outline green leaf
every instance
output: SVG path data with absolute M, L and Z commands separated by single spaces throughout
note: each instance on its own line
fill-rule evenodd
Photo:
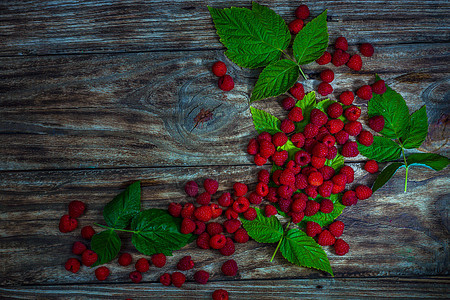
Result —
M 401 148 L 398 144 L 391 140 L 387 138 L 379 136 L 374 136 L 374 141 L 372 145 L 368 146 L 364 146 L 358 142 L 358 149 L 362 155 L 370 159 L 375 160 L 379 162 L 390 161 L 395 160 L 399 158 L 401 154 Z
M 297 229 L 290 229 L 284 237 L 280 246 L 280 251 L 285 258 L 290 262 L 299 266 L 313 268 L 327 272 L 333 276 L 333 272 L 326 254 L 322 248 L 318 245 L 314 239 L 308 236 L 304 232 Z
M 431 153 L 416 153 L 412 154 L 407 157 L 407 161 L 408 165 L 419 165 L 427 167 L 432 169 L 436 171 L 439 171 L 443 169 L 449 164 L 450 160 L 446 157 L 437 154 Z
M 330 166 L 335 170 L 337 171 L 339 169 L 344 165 L 344 158 L 341 154 L 337 153 L 336 157 L 334 159 L 330 160 L 327 159 L 325 163 L 326 166 Z
M 162 253 L 166 255 L 172 255 L 172 251 L 182 248 L 192 240 L 192 234 L 182 234 L 180 231 L 180 227 L 181 219 L 172 217 L 166 210 L 156 209 L 143 210 L 132 220 L 131 227 L 135 232 L 132 236 L 132 242 L 138 251 L 146 255 L 152 255 L 158 253 Z
M 103 231 L 94 235 L 91 240 L 91 250 L 98 254 L 98 259 L 93 266 L 95 266 L 107 263 L 114 259 L 118 254 L 120 250 L 121 246 L 121 241 L 119 237 L 113 229 L 109 230 Z
M 288 161 L 290 160 L 294 160 L 295 155 L 298 151 L 302 150 L 294 145 L 290 139 L 286 142 L 286 144 L 285 145 L 277 147 L 277 150 L 280 151 L 286 150 L 288 153 Z
M 397 171 L 400 168 L 405 166 L 403 163 L 399 162 L 394 162 L 389 165 L 382 170 L 382 171 L 377 177 L 373 185 L 372 190 L 374 192 L 386 184 L 393 176 Z
M 128 226 L 130 221 L 135 215 L 139 213 L 140 209 L 140 205 L 141 191 L 140 183 L 141 182 L 137 181 L 128 186 L 123 192 L 116 196 L 113 200 L 106 204 L 103 211 L 103 216 L 108 226 L 112 228 L 123 229 Z
M 301 122 L 295 123 L 295 128 L 296 126 L 295 132 L 302 132 L 305 127 L 310 121 L 310 115 L 311 111 L 315 108 L 316 102 L 316 96 L 314 91 L 312 91 L 305 95 L 303 99 L 297 101 L 296 106 L 301 108 L 302 110 L 302 114 L 304 118 Z
M 247 220 L 244 218 L 240 218 L 244 228 L 246 229 L 250 237 L 251 237 L 260 243 L 274 243 L 279 241 L 283 235 L 283 229 L 281 224 L 279 220 L 274 216 L 268 218 L 262 215 L 261 211 L 257 208 L 255 208 L 257 212 L 257 217 L 252 221 Z
M 410 116 L 410 123 L 407 131 L 403 138 L 402 137 L 403 142 L 403 146 L 407 149 L 411 149 L 420 147 L 425 140 L 427 136 L 428 132 L 428 120 L 426 110 L 426 106 L 424 105 Z
M 341 215 L 345 207 L 340 201 L 342 194 L 333 194 L 327 199 L 329 199 L 334 203 L 334 207 L 332 212 L 327 214 L 319 211 L 315 215 L 311 216 L 305 216 L 303 220 L 301 221 L 304 222 L 313 221 L 321 225 L 322 227 L 327 226 L 333 222 L 339 215 Z M 318 198 L 317 197 L 316 200 L 320 199 L 324 199 L 322 197 Z
M 258 133 L 261 133 L 265 131 L 273 135 L 277 132 L 281 132 L 280 125 L 281 123 L 279 119 L 272 115 L 262 110 L 257 109 L 252 107 L 250 107 L 251 112 L 255 128 Z
M 271 63 L 262 71 L 259 77 L 251 96 L 250 102 L 258 101 L 266 98 L 278 96 L 286 92 L 291 87 L 296 83 L 299 76 L 299 69 L 298 65 L 289 60 L 283 59 Z

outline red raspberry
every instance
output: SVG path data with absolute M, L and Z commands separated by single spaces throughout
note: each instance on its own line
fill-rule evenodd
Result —
M 266 162 L 267 164 L 267 158 L 262 157 L 259 153 L 257 154 L 256 154 L 254 158 L 254 162 L 257 166 L 261 166 L 265 164 Z
M 374 51 L 374 50 L 373 46 L 369 43 L 365 43 L 361 44 L 359 49 L 362 55 L 366 56 L 367 57 L 371 57 L 373 55 Z
M 59 224 L 59 228 L 60 232 L 65 233 L 71 232 L 72 231 L 76 229 L 78 225 L 78 221 L 68 215 L 63 215 L 60 220 Z
M 248 199 L 251 204 L 260 204 L 262 201 L 263 197 L 259 195 L 255 192 L 253 192 L 249 195 Z M 269 191 L 270 193 L 270 189 L 269 187 Z M 248 213 L 248 210 L 247 211 Z
M 192 260 L 191 256 L 183 256 L 185 257 L 181 258 L 177 264 L 177 269 L 182 271 L 186 271 L 191 269 L 193 268 L 195 264 Z
M 379 167 L 377 162 L 374 160 L 371 160 L 367 161 L 364 167 L 365 170 L 370 173 L 373 174 L 379 171 Z
M 142 279 L 142 275 L 141 273 L 137 271 L 134 271 L 129 274 L 129 278 L 135 283 L 139 283 Z
M 66 261 L 65 265 L 65 269 L 73 273 L 77 273 L 79 270 L 81 265 L 79 260 L 75 258 L 70 258 Z
M 304 211 L 305 216 L 312 216 L 316 214 L 319 210 L 320 208 L 320 204 L 317 202 L 312 200 L 308 200 L 306 203 L 306 207 Z
M 325 69 L 320 73 L 320 77 L 323 82 L 330 83 L 334 80 L 334 73 L 333 71 L 329 69 Z
M 362 126 L 360 122 L 356 121 L 351 121 L 346 124 L 345 123 L 344 129 L 349 135 L 354 136 L 355 136 L 359 135 L 362 129 Z
M 330 181 L 324 181 L 324 183 L 317 188 L 318 193 L 323 197 L 330 197 L 332 193 L 333 183 Z
M 290 210 L 292 202 L 292 200 L 290 199 L 281 198 L 278 202 L 278 204 L 280 208 L 281 211 L 285 213 L 288 213 Z
M 311 166 L 307 166 L 303 168 L 301 173 L 305 175 L 305 176 L 309 176 L 312 173 L 318 171 L 317 169 Z
M 291 186 L 295 184 L 295 175 L 289 170 L 287 169 L 283 171 L 282 172 L 280 176 L 280 180 L 279 178 L 281 184 L 284 185 L 291 185 Z
M 312 172 L 308 177 L 308 183 L 311 185 L 316 187 L 321 185 L 323 182 L 323 177 L 321 173 L 316 171 L 314 172 Z
M 196 228 L 193 232 L 193 234 L 199 235 L 205 231 L 206 229 L 206 224 L 203 222 L 197 220 L 195 221 L 194 222 L 196 226 Z
M 145 258 L 141 258 L 136 262 L 135 267 L 138 272 L 143 273 L 147 272 L 149 269 L 150 265 L 149 261 Z
M 268 170 L 263 169 L 258 172 L 258 181 L 260 182 L 264 182 L 262 183 L 268 184 L 270 180 L 270 174 Z
M 372 87 L 369 85 L 364 85 L 358 89 L 356 93 L 358 97 L 364 100 L 370 100 L 372 97 Z
M 338 37 L 336 40 L 334 45 L 335 49 L 339 49 L 345 51 L 349 50 L 348 49 L 348 43 L 345 37 Z
M 210 222 L 212 223 L 208 223 L 206 229 L 209 235 L 212 236 L 219 234 L 223 232 L 223 228 L 222 224 L 215 222 Z
M 296 224 L 300 223 L 303 219 L 304 217 L 304 213 L 302 212 L 297 213 L 293 212 L 291 213 L 290 213 L 292 220 L 293 223 Z
M 303 27 L 304 23 L 303 24 L 303 20 L 299 19 L 296 19 L 294 20 L 288 24 L 288 28 L 291 33 L 295 35 L 299 33 Z
M 304 98 L 305 94 L 303 85 L 300 83 L 296 83 L 289 91 L 291 95 L 295 98 L 299 100 L 301 100 Z
M 120 255 L 118 259 L 118 263 L 122 266 L 127 266 L 131 264 L 132 260 L 132 256 L 128 253 L 124 253 Z
M 282 103 L 282 107 L 286 110 L 291 110 L 296 104 L 297 100 L 295 100 L 295 99 L 291 97 L 286 97 L 288 98 L 283 99 Z
M 288 152 L 285 150 L 281 150 L 283 151 L 277 151 L 272 155 L 272 159 L 275 164 L 275 165 L 279 166 L 283 166 L 284 164 L 288 158 Z
M 299 107 L 294 107 L 288 114 L 289 121 L 290 120 L 294 122 L 299 122 L 303 120 L 304 118 L 302 114 L 302 109 Z
M 321 158 L 321 157 L 312 156 L 311 161 L 311 165 L 316 168 L 318 169 L 319 168 L 323 167 L 326 161 L 326 159 L 325 157 Z
M 355 55 L 352 55 L 347 63 L 347 66 L 351 69 L 356 71 L 360 71 L 362 67 L 362 61 L 361 57 L 357 54 L 353 54 Z
M 235 261 L 231 259 L 223 263 L 221 269 L 225 276 L 234 276 L 236 275 L 238 271 L 238 267 L 236 262 Z
M 332 194 L 338 194 L 344 191 L 345 187 L 346 186 L 333 185 L 332 192 Z
M 285 145 L 288 139 L 288 137 L 282 132 L 276 132 L 272 137 L 272 142 L 275 147 L 277 147 Z
M 180 228 L 181 233 L 185 234 L 189 234 L 193 232 L 196 228 L 196 225 L 194 221 L 188 218 L 184 218 L 182 221 L 181 226 L 181 230 Z
M 323 178 L 325 181 L 329 180 L 335 175 L 335 171 L 332 167 L 328 166 L 324 166 L 318 170 L 323 176 Z
M 266 217 L 270 217 L 276 215 L 278 213 L 276 208 L 272 205 L 266 205 L 265 208 L 265 213 Z
M 168 207 L 168 213 L 174 217 L 179 217 L 181 216 L 182 206 L 181 204 L 173 202 L 171 202 Z
M 171 280 L 174 286 L 176 287 L 180 287 L 185 283 L 186 279 L 185 275 L 179 272 L 173 272 L 171 276 Z
M 286 185 L 282 185 L 277 189 L 277 193 L 280 197 L 285 198 L 290 198 L 292 195 L 294 191 L 293 187 Z
M 284 170 L 277 170 L 272 174 L 272 178 L 274 182 L 276 185 L 280 185 L 280 183 L 279 179 L 283 171 Z
M 321 226 L 317 223 L 312 221 L 308 221 L 306 224 L 306 234 L 311 237 L 313 237 L 322 232 L 322 230 Z
M 359 153 L 357 145 L 357 143 L 352 141 L 348 141 L 343 145 L 341 153 L 345 157 L 356 157 Z
M 245 212 L 244 213 L 244 218 L 250 221 L 254 220 L 257 216 L 257 213 L 255 209 L 251 207 Z
M 225 246 L 218 250 L 224 256 L 229 256 L 235 253 L 235 246 L 233 240 L 230 238 L 226 238 L 226 241 Z
M 360 200 L 364 200 L 367 199 L 372 196 L 372 189 L 367 186 L 363 185 L 359 185 L 355 190 L 357 198 Z
M 335 51 L 332 58 L 332 63 L 337 67 L 341 66 L 345 64 L 346 64 L 350 57 L 350 56 L 347 52 L 343 51 L 340 49 L 339 49 Z
M 383 130 L 385 123 L 384 117 L 382 116 L 375 116 L 371 118 L 370 118 L 368 122 L 369 127 L 376 132 L 379 132 Z
M 361 114 L 361 110 L 359 107 L 355 106 L 352 106 L 348 108 L 344 111 L 344 116 L 350 121 L 355 121 L 359 118 Z
M 349 206 L 354 205 L 357 203 L 358 199 L 355 192 L 353 191 L 346 191 L 343 195 L 342 200 L 342 204 L 346 206 Z
M 226 290 L 220 289 L 219 290 L 215 290 L 212 295 L 212 299 L 215 300 L 228 300 L 229 298 L 228 292 Z
M 311 122 L 312 123 L 320 127 L 321 126 L 326 124 L 328 120 L 328 118 L 326 114 L 318 109 L 314 108 L 311 112 L 310 114 L 310 118 Z
M 276 150 L 274 145 L 269 141 L 267 141 L 263 140 L 259 142 L 260 144 L 260 155 L 265 158 L 268 158 L 273 155 Z
M 303 134 L 305 138 L 312 138 L 316 136 L 318 134 L 319 126 L 318 126 L 315 124 L 310 123 L 306 125 L 304 129 Z M 306 143 L 306 140 L 305 141 Z
M 110 273 L 110 271 L 107 267 L 103 266 L 101 266 L 95 270 L 95 274 L 96 278 L 100 281 L 102 281 L 106 280 Z
M 247 198 L 244 197 L 240 197 L 234 202 L 232 207 L 235 212 L 239 213 L 243 213 L 248 210 L 250 204 Z
M 207 222 L 212 218 L 212 211 L 210 207 L 208 206 L 202 206 L 195 209 L 194 214 L 195 218 L 200 221 Z
M 344 124 L 342 120 L 338 119 L 331 119 L 325 125 L 329 132 L 332 134 L 338 133 L 340 131 L 344 128 Z
M 324 158 L 327 156 L 328 152 L 328 147 L 325 145 L 321 143 L 319 143 L 315 145 L 312 151 L 313 156 L 317 157 Z
M 226 243 L 226 237 L 222 234 L 217 234 L 213 236 L 212 236 L 210 240 L 210 247 L 214 249 L 220 249 L 224 247 Z
M 239 228 L 234 234 L 234 240 L 238 243 L 245 243 L 249 240 L 249 236 L 247 232 L 244 228 Z
M 215 76 L 220 77 L 224 76 L 226 74 L 227 70 L 226 64 L 221 61 L 218 61 L 214 63 L 212 67 L 212 71 Z
M 328 134 L 324 136 L 321 140 L 324 145 L 329 149 L 329 148 L 334 146 L 336 141 L 334 137 L 330 134 Z
M 301 166 L 298 166 L 295 162 L 294 160 L 290 160 L 286 165 L 286 169 L 290 170 L 291 172 L 295 174 L 295 175 L 300 173 L 301 171 Z
M 225 76 L 220 77 L 218 81 L 218 86 L 221 90 L 225 91 L 229 91 L 233 89 L 234 87 L 234 81 L 232 77 L 228 75 L 223 75 Z
M 198 283 L 202 284 L 206 284 L 208 282 L 209 278 L 209 273 L 203 270 L 198 270 L 194 275 L 194 280 Z
M 85 210 L 86 207 L 84 203 L 80 201 L 74 200 L 69 203 L 69 216 L 73 218 L 77 218 L 81 216 Z
M 290 133 L 294 131 L 295 129 L 295 125 L 290 119 L 286 119 L 281 122 L 280 129 L 285 133 Z
M 81 255 L 87 248 L 86 245 L 81 242 L 77 241 L 73 243 L 72 249 L 72 253 L 77 255 Z
M 387 89 L 384 80 L 379 80 L 377 81 L 371 85 L 372 89 L 375 94 L 381 94 L 385 93 Z
M 328 152 L 328 156 L 327 154 L 326 159 L 331 160 L 335 158 L 337 154 L 337 148 L 334 146 L 330 147 L 329 146 Z
M 338 118 L 339 117 L 343 114 L 343 108 L 341 104 L 337 102 L 334 102 L 334 103 L 329 106 L 328 105 L 327 112 L 328 116 L 334 119 Z
M 269 191 L 269 188 L 267 184 L 260 182 L 259 182 L 256 187 L 256 193 L 261 196 L 263 197 L 267 195 Z M 295 178 L 294 181 L 295 183 Z
M 201 205 L 208 205 L 210 203 L 211 199 L 211 194 L 207 193 L 209 192 L 205 192 L 200 194 L 196 197 L 196 202 Z
M 92 226 L 86 226 L 81 229 L 81 235 L 84 239 L 91 240 L 94 235 L 95 235 L 95 231 Z
M 241 226 L 241 222 L 239 220 L 235 219 L 232 219 L 225 221 L 223 224 L 225 228 L 225 229 L 228 233 L 232 233 L 236 232 L 237 229 Z
M 327 214 L 332 212 L 334 208 L 334 205 L 332 201 L 328 199 L 323 199 L 320 204 L 320 211 L 323 213 Z M 331 195 L 331 191 L 330 189 L 330 193 Z
M 296 175 L 295 187 L 298 189 L 302 189 L 306 188 L 308 184 L 307 179 L 307 177 L 303 174 L 300 174 Z
M 317 63 L 320 65 L 324 65 L 330 63 L 332 58 L 331 54 L 327 51 L 325 51 L 320 58 L 317 59 L 316 62 Z
M 214 203 L 209 205 L 211 209 L 212 213 L 212 219 L 219 218 L 217 217 L 221 216 L 223 211 L 222 208 L 220 208 L 218 204 L 217 204 Z
M 209 245 L 210 241 L 210 237 L 208 233 L 207 232 L 203 232 L 205 233 L 200 234 L 196 241 L 197 246 L 201 249 L 209 249 L 210 247 Z
M 336 237 L 338 237 L 342 235 L 345 227 L 344 223 L 341 221 L 336 221 L 329 225 L 329 230 L 332 235 Z
M 295 194 L 293 198 L 294 200 L 291 205 L 291 211 L 295 213 L 303 212 L 304 211 L 306 207 L 306 203 L 308 199 L 306 195 L 302 193 L 300 194 Z
M 98 256 L 94 251 L 90 250 L 85 250 L 82 255 L 82 261 L 83 265 L 88 266 L 88 267 L 92 265 L 97 261 L 98 257 Z
M 218 201 L 219 205 L 224 206 L 222 207 L 227 207 L 231 205 L 232 205 L 231 193 L 225 192 L 219 197 Z
M 321 82 L 318 86 L 317 90 L 320 95 L 325 96 L 326 96 L 332 93 L 333 92 L 333 88 L 329 83 L 325 82 Z
M 342 186 L 346 185 L 347 181 L 347 176 L 344 174 L 336 174 L 332 179 L 333 184 Z
M 207 192 L 211 195 L 215 194 L 217 191 L 219 184 L 216 180 L 210 179 L 205 179 L 204 182 L 204 187 L 206 191 Z
M 295 16 L 299 19 L 300 19 L 304 20 L 308 18 L 310 14 L 310 11 L 307 5 L 300 5 L 295 11 Z
M 368 131 L 362 130 L 358 137 L 358 140 L 362 145 L 369 146 L 373 143 L 374 139 L 372 133 Z
M 187 182 L 184 188 L 185 188 L 185 191 L 189 196 L 194 197 L 198 194 L 198 186 L 196 182 L 194 181 L 190 181 L 188 182 Z
M 349 251 L 349 245 L 345 241 L 341 239 L 337 239 L 335 242 L 334 246 L 335 252 L 336 254 L 341 256 L 347 254 Z
M 339 101 L 344 105 L 350 105 L 352 104 L 354 100 L 354 96 L 353 92 L 349 91 L 344 91 L 339 97 Z
M 271 142 L 272 138 L 272 135 L 270 133 L 263 131 L 265 132 L 260 133 L 257 137 L 257 140 L 260 141 L 264 140 L 270 142 Z
M 170 286 L 171 284 L 171 278 L 170 274 L 166 273 L 165 273 L 161 275 L 159 279 L 160 283 L 161 283 L 165 286 Z
M 239 216 L 237 212 L 232 209 L 234 208 L 230 207 L 225 212 L 225 216 L 228 220 L 233 219 L 237 219 Z
M 336 240 L 336 239 L 328 230 L 324 230 L 319 234 L 317 243 L 322 246 L 330 246 L 334 244 Z
M 304 191 L 308 197 L 315 199 L 318 195 L 317 187 L 315 186 L 308 185 L 304 190 Z
M 348 140 L 349 138 L 349 134 L 344 130 L 342 130 L 338 132 L 335 134 L 335 136 L 337 144 L 341 145 L 345 144 Z
M 186 203 L 183 207 L 182 211 L 181 212 L 181 217 L 184 218 L 188 218 L 193 219 L 194 212 L 195 208 L 193 204 L 191 203 Z
M 343 166 L 338 173 L 343 174 L 347 177 L 347 183 L 352 183 L 354 180 L 354 170 L 349 166 Z
M 251 155 L 256 155 L 259 151 L 259 144 L 257 140 L 253 138 L 253 139 L 250 140 L 248 145 L 247 148 L 247 153 Z
M 323 126 L 321 128 L 320 126 L 318 133 L 315 138 L 317 142 L 318 141 L 322 141 L 322 139 L 326 136 L 330 134 L 327 128 Z M 328 122 L 328 117 L 327 120 Z

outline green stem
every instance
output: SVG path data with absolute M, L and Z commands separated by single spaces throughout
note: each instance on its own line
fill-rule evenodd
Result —
M 136 233 L 136 231 L 121 229 L 112 228 L 104 225 L 99 225 L 101 224 L 94 223 L 94 225 L 107 229 L 111 229 L 113 230 L 127 232 L 132 233 Z
M 304 73 L 300 67 L 299 68 L 299 69 L 301 73 L 305 80 L 308 80 L 308 78 Z
M 283 235 L 280 240 L 276 248 L 274 253 L 273 254 L 271 260 L 270 258 L 270 262 L 272 262 L 279 248 L 284 237 L 284 235 Z
M 408 172 L 408 166 L 404 150 L 403 145 L 402 148 L 402 153 L 403 157 L 406 170 L 405 177 L 404 191 L 405 193 L 407 192 L 407 188 Z

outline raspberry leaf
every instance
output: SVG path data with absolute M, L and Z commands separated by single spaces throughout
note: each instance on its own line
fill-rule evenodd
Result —
M 250 107 L 251 112 L 255 128 L 258 133 L 261 133 L 265 131 L 273 135 L 277 132 L 281 132 L 280 125 L 281 123 L 279 119 L 272 115 L 262 110 L 257 109 L 252 107 Z
M 133 217 L 139 213 L 140 209 L 141 189 L 139 180 L 128 186 L 123 192 L 116 196 L 113 200 L 106 204 L 103 211 L 103 216 L 108 226 L 112 228 L 120 229 L 124 229 L 129 225 L 130 221 Z
M 396 173 L 398 169 L 399 169 L 406 166 L 402 163 L 400 162 L 394 162 L 384 168 L 380 174 L 377 177 L 373 185 L 372 190 L 374 192 L 386 184 L 392 177 Z
M 330 160 L 327 159 L 325 163 L 326 166 L 330 166 L 335 170 L 337 171 L 339 169 L 344 165 L 344 158 L 341 154 L 337 153 L 336 157 L 334 159 Z
M 278 96 L 288 91 L 288 89 L 296 83 L 299 76 L 299 69 L 298 65 L 294 62 L 286 59 L 282 59 L 271 63 L 262 71 L 254 88 L 251 97 L 250 102 L 261 100 L 266 98 Z
M 344 205 L 340 203 L 340 199 L 342 198 L 342 194 L 333 194 L 327 198 L 332 201 L 334 205 L 333 210 L 331 213 L 327 213 L 327 214 L 320 211 L 315 214 L 316 215 L 310 216 L 305 216 L 303 220 L 301 221 L 305 224 L 309 221 L 313 221 L 317 223 L 322 226 L 322 227 L 327 226 L 332 223 L 335 219 L 341 215 L 345 207 Z M 323 198 L 319 196 L 319 197 L 315 199 L 316 201 L 322 199 L 324 199 Z
M 91 242 L 91 250 L 98 254 L 98 259 L 93 266 L 95 266 L 107 263 L 114 259 L 118 254 L 120 250 L 121 246 L 121 241 L 117 233 L 112 229 L 106 230 L 96 234 L 92 237 Z
M 311 111 L 315 108 L 316 102 L 316 95 L 314 91 L 312 91 L 305 95 L 303 99 L 297 101 L 296 106 L 302 109 L 302 114 L 304 118 L 301 122 L 299 122 L 295 123 L 295 132 L 302 132 L 305 127 L 310 121 L 310 115 Z
M 326 254 L 319 244 L 312 238 L 308 236 L 304 232 L 297 229 L 290 229 L 286 234 L 283 239 L 280 246 L 280 250 L 283 256 L 290 262 L 299 266 L 313 268 L 327 272 L 333 276 L 333 272 Z
M 397 159 L 400 157 L 402 148 L 398 144 L 391 140 L 387 138 L 379 136 L 374 136 L 374 141 L 372 145 L 368 146 L 361 145 L 358 141 L 358 149 L 362 155 L 370 159 L 376 160 L 377 162 L 392 161 Z
M 425 140 L 428 133 L 428 120 L 426 110 L 426 106 L 424 105 L 410 116 L 410 120 L 408 129 L 402 139 L 403 141 L 403 145 L 406 149 L 410 149 L 420 147 Z
M 273 243 L 277 242 L 282 238 L 283 234 L 283 229 L 281 224 L 279 220 L 274 216 L 268 218 L 262 215 L 260 209 L 256 208 L 255 209 L 257 212 L 257 217 L 252 221 L 247 220 L 241 217 L 240 219 L 244 228 L 246 229 L 250 237 L 251 237 L 260 243 Z
M 418 165 L 427 167 L 432 169 L 436 171 L 439 171 L 443 169 L 449 164 L 450 160 L 446 157 L 437 154 L 431 153 L 415 153 L 408 156 L 407 155 L 407 160 L 408 166 L 411 165 Z

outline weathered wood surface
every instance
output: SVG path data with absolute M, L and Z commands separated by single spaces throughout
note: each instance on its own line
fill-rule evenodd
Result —
M 11 1 L 3 2 L 0 7 L 0 31 L 2 35 L 0 42 L 0 55 L 56 54 L 69 53 L 175 50 L 219 49 L 223 47 L 218 40 L 206 5 L 221 8 L 233 6 L 242 7 L 251 7 L 250 1 L 160 1 L 143 2 L 134 0 L 118 1 L 74 1 L 66 0 L 57 2 L 47 0 L 43 1 Z M 303 2 L 310 5 L 312 16 L 316 16 L 324 10 L 328 8 L 329 21 L 329 30 L 332 37 L 343 35 L 347 36 L 352 44 L 368 41 L 379 44 L 448 42 L 449 38 L 449 23 L 450 5 L 446 0 L 423 1 L 413 0 L 391 1 L 341 0 L 337 1 L 313 1 Z M 288 22 L 294 19 L 295 3 L 284 0 L 282 1 L 259 1 L 259 3 L 269 5 Z

